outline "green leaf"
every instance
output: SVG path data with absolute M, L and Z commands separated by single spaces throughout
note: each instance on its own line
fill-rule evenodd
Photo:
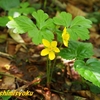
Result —
M 71 40 L 75 40 L 79 39 L 84 40 L 89 39 L 89 33 L 88 28 L 90 28 L 92 23 L 91 21 L 82 16 L 79 16 L 75 17 L 72 21 L 72 15 L 68 13 L 64 12 L 61 12 L 59 15 L 59 16 L 53 18 L 55 24 L 58 25 L 62 25 L 62 26 L 67 28 L 68 33 L 70 34 L 70 38 Z
M 15 18 L 16 23 L 26 32 L 28 32 L 28 31 L 33 29 L 35 26 L 35 25 L 28 17 L 24 16 L 20 16 L 20 17 Z
M 28 34 L 32 39 L 33 43 L 37 45 L 41 43 L 42 43 L 42 39 L 46 39 L 50 41 L 54 38 L 54 37 L 53 33 L 49 30 L 39 30 L 35 27 L 34 29 L 29 31 Z
M 100 66 L 99 68 L 100 64 L 100 61 L 96 59 L 92 59 L 94 58 L 87 60 L 86 64 L 84 61 L 80 60 L 76 60 L 74 64 L 75 70 L 83 77 L 87 80 L 91 82 L 95 85 L 99 87 L 100 87 Z
M 31 5 L 27 2 L 24 2 L 20 4 L 20 8 L 18 10 L 19 12 L 25 15 L 30 14 L 36 10 L 32 7 L 29 6 Z
M 55 28 L 55 24 L 54 26 L 53 21 L 50 17 L 49 19 L 44 22 L 43 22 L 41 26 L 42 26 L 41 29 L 47 29 L 45 28 L 55 31 L 53 29 Z
M 20 13 L 18 8 L 13 8 L 9 10 L 8 15 L 8 16 L 12 16 L 13 17 L 15 12 L 16 12 Z
M 75 25 L 80 26 L 87 28 L 90 28 L 92 23 L 91 21 L 82 16 L 76 16 L 71 23 L 71 27 L 73 26 L 77 26 Z
M 8 17 L 4 16 L 5 17 L 0 17 L 0 26 L 4 27 L 5 25 L 6 27 L 6 23 L 7 24 L 9 20 Z
M 29 33 L 27 34 L 31 37 L 34 44 L 38 44 L 42 43 L 42 39 L 46 39 L 50 41 L 53 39 L 54 39 L 54 35 L 51 29 L 49 29 L 50 27 L 51 24 L 52 26 L 52 20 L 50 19 L 47 20 L 42 29 L 37 28 L 37 27 L 28 17 L 22 16 L 21 16 L 14 18 L 14 19 L 7 23 L 7 27 L 14 30 L 12 31 L 15 33 L 22 33 L 20 34 L 27 32 Z
M 9 100 L 11 97 L 12 96 L 1 96 L 3 100 Z
M 19 4 L 21 5 L 20 6 L 23 8 L 27 8 L 30 4 L 27 2 L 23 2 Z
M 33 43 L 37 45 L 42 42 L 42 38 L 41 34 L 40 34 L 38 29 L 35 27 L 33 29 L 28 31 L 28 35 L 32 38 Z
M 6 25 L 9 29 L 12 29 L 14 33 L 25 33 L 25 31 L 21 28 L 23 27 L 21 27 L 13 20 L 9 21 Z
M 61 43 L 63 42 L 62 39 L 62 35 L 61 37 L 62 31 L 60 30 L 55 28 L 55 32 L 57 35 L 57 41 Z
M 69 34 L 70 33 L 72 41 L 73 40 L 77 40 L 79 38 L 83 40 L 89 39 L 90 35 L 89 37 L 89 33 L 88 28 L 90 28 L 92 23 L 91 21 L 82 16 L 78 16 L 76 17 L 72 20 L 70 28 L 68 30 Z
M 0 0 L 0 7 L 3 8 L 3 9 L 8 11 L 12 8 L 18 7 L 20 3 L 20 0 L 15 0 L 17 1 L 13 0 Z
M 24 33 L 29 31 L 30 30 L 34 29 L 35 25 L 34 24 L 28 17 L 24 16 L 21 16 L 17 17 L 7 23 L 8 28 L 13 29 L 14 29 L 13 32 L 16 33 Z
M 90 91 L 96 94 L 100 94 L 100 87 L 96 86 L 93 84 L 92 83 L 88 83 L 90 88 Z
M 13 16 L 15 12 L 17 12 L 24 15 L 32 14 L 35 10 L 32 6 L 31 8 L 30 5 L 28 2 L 24 2 L 22 3 L 21 3 L 19 7 L 15 8 L 9 10 L 8 14 L 9 16 Z
M 45 14 L 43 10 L 38 10 L 37 12 L 33 12 L 32 15 L 36 20 L 37 25 L 39 29 L 43 29 L 42 28 L 44 25 L 45 20 L 49 17 L 48 16 L 46 13 Z
M 93 22 L 93 23 L 98 24 L 100 23 L 100 12 L 91 12 L 93 13 L 88 13 L 86 17 L 87 18 Z
M 77 40 L 79 38 L 83 40 L 89 39 L 90 37 L 88 29 L 84 27 L 76 26 L 74 26 L 72 27 L 68 29 L 67 29 L 70 34 L 70 39 L 73 40 Z
M 43 38 L 49 40 L 47 41 L 52 41 L 50 40 L 54 39 L 54 37 L 53 33 L 49 30 L 41 30 L 40 33 L 42 36 L 42 40 Z
M 91 58 L 89 57 L 93 56 L 93 47 L 91 43 L 84 43 L 80 42 L 70 41 L 69 44 L 68 48 L 65 48 L 61 50 L 59 54 L 62 58 L 67 59 L 80 59 Z
M 61 26 L 69 27 L 71 23 L 72 17 L 73 16 L 69 13 L 63 12 L 61 12 L 58 16 L 53 18 L 54 23 L 58 25 L 63 25 Z
M 37 26 L 40 30 L 48 28 L 47 29 L 53 30 L 55 27 L 55 26 L 52 19 L 47 17 L 49 16 L 47 14 L 42 11 L 44 10 L 38 10 L 37 12 L 33 12 L 32 15 L 36 20 L 36 24 Z
M 47 14 L 42 11 L 44 10 L 38 10 L 37 12 L 33 12 L 32 16 L 36 19 L 36 28 L 34 30 L 30 30 L 29 32 L 29 36 L 33 37 L 32 38 L 32 41 L 36 44 L 42 43 L 42 39 L 48 39 L 46 40 L 50 41 L 55 38 L 54 37 L 53 31 L 55 30 L 53 30 L 55 27 L 54 23 L 53 25 L 53 21 L 50 17 L 48 20 L 48 15 Z

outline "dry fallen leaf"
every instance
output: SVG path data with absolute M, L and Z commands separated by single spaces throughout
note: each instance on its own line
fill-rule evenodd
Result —
M 93 6 L 93 3 L 97 0 L 68 0 L 68 2 L 72 3 L 70 4 L 80 5 L 80 3 L 82 7 L 82 5 Z
M 6 65 L 9 66 L 11 62 L 11 61 L 5 58 L 1 57 L 0 58 L 0 72 L 5 72 L 4 68 L 5 70 L 6 68 L 5 67 Z
M 69 4 L 67 4 L 66 10 L 70 13 L 71 13 L 73 17 L 80 16 L 86 16 L 88 14 L 86 13 L 73 5 Z
M 15 89 L 15 78 L 13 77 L 8 76 L 4 76 L 1 82 L 0 83 L 0 89 L 10 89 L 8 90 L 12 89 Z M 8 72 L 4 73 L 9 75 L 9 73 Z
M 0 76 L 2 76 L 1 80 L 0 80 L 0 89 L 15 89 L 15 77 L 21 77 L 22 75 L 21 72 L 18 70 L 18 68 L 12 64 L 11 64 L 11 61 L 9 59 L 6 58 L 0 57 Z M 15 77 L 13 75 L 15 75 Z M 12 74 L 14 74 L 12 75 Z
M 21 43 L 25 43 L 23 39 L 19 34 L 15 33 L 14 34 L 12 30 L 9 30 L 9 33 L 10 35 L 16 42 Z

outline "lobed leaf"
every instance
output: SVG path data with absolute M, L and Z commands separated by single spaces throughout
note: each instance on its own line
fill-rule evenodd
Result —
M 6 25 L 8 28 L 13 30 L 13 33 L 25 33 L 25 32 L 14 20 L 10 20 L 12 21 L 9 21 Z
M 8 13 L 9 16 L 13 16 L 15 12 L 17 12 L 24 15 L 32 14 L 34 10 L 35 11 L 36 10 L 32 7 L 30 7 L 28 2 L 24 2 L 19 4 L 21 5 L 17 8 L 10 9 Z
M 61 12 L 58 16 L 53 18 L 54 23 L 57 25 L 62 25 L 62 26 L 67 28 L 68 33 L 69 33 L 71 38 L 69 39 L 74 40 L 80 39 L 83 40 L 89 39 L 89 33 L 88 28 L 90 28 L 92 23 L 91 21 L 82 16 L 79 16 L 75 17 L 72 21 L 72 15 L 68 13 L 64 12 Z
M 21 16 L 17 17 L 7 23 L 7 27 L 14 30 L 12 31 L 15 33 L 24 33 L 29 31 L 30 30 L 34 29 L 35 25 L 34 24 L 28 17 L 24 16 Z
M 0 0 L 0 7 L 7 11 L 8 11 L 12 8 L 18 7 L 20 4 L 20 0 L 15 0 L 17 1 L 13 0 Z
M 88 29 L 84 27 L 74 26 L 72 27 L 69 29 L 68 28 L 68 32 L 69 32 L 71 36 L 70 37 L 71 40 L 77 40 L 79 38 L 83 40 L 89 39 L 90 37 Z
M 24 2 L 20 4 L 20 8 L 18 10 L 19 12 L 25 15 L 30 14 L 31 14 L 36 10 L 32 7 L 29 6 L 31 5 L 27 2 Z
M 53 18 L 54 23 L 58 25 L 63 25 L 61 26 L 69 27 L 71 23 L 72 17 L 73 16 L 69 13 L 63 12 L 61 12 L 58 16 Z
M 74 26 L 78 25 L 76 26 L 82 26 L 86 28 L 90 28 L 92 23 L 91 21 L 82 16 L 77 16 L 72 20 L 71 25 L 71 27 Z
M 65 48 L 61 50 L 59 54 L 62 58 L 67 59 L 80 59 L 91 58 L 89 57 L 93 56 L 93 47 L 91 43 L 84 43 L 80 42 L 70 41 L 68 47 L 69 48 Z
M 39 18 L 40 24 L 41 25 L 42 25 L 40 30 L 33 22 L 31 22 L 33 21 L 28 18 L 29 17 L 24 16 L 20 16 L 15 18 L 7 23 L 7 27 L 11 29 L 13 29 L 14 34 L 15 33 L 19 33 L 21 34 L 27 32 L 29 33 L 27 34 L 31 37 L 34 44 L 38 44 L 42 43 L 42 40 L 43 38 L 49 40 L 50 42 L 53 38 L 54 40 L 54 35 L 52 31 L 53 27 L 54 29 L 54 23 L 53 25 L 52 19 L 49 19 L 45 21 L 46 18 L 48 18 L 44 15 L 46 14 L 42 15 L 44 16 L 42 20 L 40 19 Z M 40 10 L 39 12 L 38 10 L 38 13 L 42 13 L 44 12 Z
M 45 14 L 43 10 L 38 10 L 37 12 L 33 12 L 32 15 L 36 20 L 38 28 L 40 28 L 41 29 L 44 25 L 45 20 L 49 17 L 48 16 L 46 13 Z
M 28 34 L 32 39 L 33 43 L 37 45 L 41 43 L 42 43 L 42 39 L 46 39 L 50 41 L 54 38 L 54 37 L 53 33 L 49 30 L 37 30 L 39 29 L 35 27 L 34 29 L 29 31 Z

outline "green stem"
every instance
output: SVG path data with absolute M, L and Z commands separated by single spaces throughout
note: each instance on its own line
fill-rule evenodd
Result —
M 57 56 L 54 60 L 51 71 L 50 79 L 52 79 L 53 71 L 54 71 L 54 67 L 56 63 L 57 58 Z
M 47 0 L 45 0 L 44 3 L 44 10 L 46 8 Z
M 50 71 L 51 66 L 51 62 L 47 57 L 47 86 L 49 87 L 51 80 L 50 75 L 51 69 Z
M 51 71 L 51 76 L 50 77 L 52 80 L 52 77 L 55 66 L 57 58 L 57 55 L 55 59 L 54 58 L 54 63 L 53 63 Z M 61 48 L 63 44 L 62 42 L 59 48 Z

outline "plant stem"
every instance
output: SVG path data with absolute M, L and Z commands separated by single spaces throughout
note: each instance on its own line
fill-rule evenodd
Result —
M 44 10 L 46 8 L 47 0 L 44 0 Z
M 51 62 L 47 57 L 47 86 L 49 87 L 51 80 L 50 75 L 51 69 L 50 71 L 51 66 Z
M 51 71 L 50 79 L 52 79 L 52 77 L 55 66 L 57 58 L 57 56 L 56 56 L 53 63 Z M 59 48 L 61 48 L 63 44 L 62 42 Z
M 54 71 L 54 67 L 56 63 L 57 58 L 57 56 L 54 60 L 51 71 L 50 79 L 52 79 L 53 71 Z

